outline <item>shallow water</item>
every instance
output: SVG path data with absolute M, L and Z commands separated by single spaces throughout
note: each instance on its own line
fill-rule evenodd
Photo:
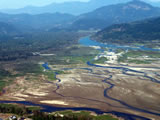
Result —
M 123 45 L 109 44 L 111 43 L 107 44 L 101 43 L 90 39 L 90 37 L 84 37 L 79 40 L 79 44 L 86 46 L 95 46 L 106 47 L 111 49 L 115 49 L 119 48 L 127 50 L 135 50 L 150 51 L 160 51 L 160 49 L 155 49 L 142 46 L 127 46 Z
M 107 112 L 99 110 L 100 109 L 88 108 L 80 107 L 76 108 L 62 107 L 55 107 L 47 105 L 41 104 L 37 104 L 27 101 L 0 101 L 0 103 L 17 103 L 26 105 L 37 106 L 42 107 L 44 112 L 50 112 L 66 110 L 70 110 L 79 111 L 81 110 L 92 111 L 98 114 L 109 113 L 116 115 L 116 116 L 124 118 L 126 120 L 137 120 L 135 119 L 144 120 L 149 120 L 151 119 L 140 116 L 114 111 Z M 85 38 L 81 38 L 79 41 L 80 44 L 86 46 L 94 46 L 107 47 L 113 49 L 117 48 L 128 49 L 139 50 L 160 51 L 159 49 L 155 49 L 143 47 L 144 46 L 138 47 L 122 46 L 110 44 L 106 44 L 95 42 L 97 41 L 90 40 L 90 38 L 88 37 L 83 37 Z M 107 81 L 113 77 L 111 75 L 110 77 L 103 80 L 102 82 L 106 83 L 106 84 L 110 85 L 110 87 L 105 89 L 104 92 L 104 97 L 105 97 L 118 102 L 132 110 L 138 111 L 146 113 L 155 115 L 160 116 L 160 113 L 155 113 L 145 110 L 139 108 L 135 108 L 134 106 L 129 105 L 124 102 L 111 97 L 107 95 L 108 90 L 114 87 L 115 85 Z M 101 67 L 106 68 L 119 69 L 123 70 L 123 74 L 126 74 L 127 71 L 135 72 L 140 73 L 144 73 L 144 78 L 149 76 L 145 76 L 145 73 L 143 72 L 137 71 L 123 67 L 108 67 L 92 64 L 89 61 L 87 62 L 88 66 Z M 51 70 L 51 69 L 48 65 L 48 63 L 44 63 L 42 66 L 47 70 Z M 57 88 L 54 92 L 60 88 L 59 84 L 61 81 L 59 78 L 58 81 L 55 85 L 57 86 Z M 153 82 L 155 82 L 160 83 L 160 82 L 155 79 L 150 77 L 149 79 Z M 88 68 L 81 68 L 79 69 L 83 69 L 87 70 L 92 73 L 93 71 L 92 69 Z M 59 94 L 63 97 L 65 97 L 66 96 Z M 101 48 L 100 51 L 102 51 Z M 55 74 L 58 75 L 58 73 Z M 98 100 L 97 102 L 99 102 Z M 67 71 L 67 68 L 66 69 Z

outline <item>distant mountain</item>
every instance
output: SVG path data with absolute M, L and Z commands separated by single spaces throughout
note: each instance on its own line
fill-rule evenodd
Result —
M 73 22 L 72 27 L 74 29 L 101 29 L 111 25 L 114 24 L 129 22 L 136 21 L 136 20 L 140 20 L 148 18 L 160 16 L 160 8 L 154 7 L 149 4 L 146 3 L 138 0 L 134 0 L 132 1 L 127 3 L 121 4 L 111 5 L 102 7 L 97 9 L 92 12 L 91 12 L 84 14 L 81 15 Z
M 153 41 L 156 42 L 160 43 L 160 17 L 157 18 L 141 21 L 129 23 L 119 24 L 113 25 L 104 29 L 101 31 L 97 33 L 93 36 L 93 38 L 101 42 L 105 43 L 109 42 L 116 43 L 120 43 L 124 44 L 129 43 L 144 43 L 149 42 L 149 43 Z
M 14 14 L 28 13 L 29 14 L 35 14 L 52 13 L 58 12 L 63 13 L 65 13 L 77 15 L 88 12 L 92 11 L 98 8 L 103 6 L 108 5 L 114 4 L 127 2 L 131 0 L 91 0 L 88 2 L 75 2 L 77 1 L 72 2 L 56 3 L 51 4 L 46 6 L 40 7 L 29 6 L 24 8 L 19 9 L 15 9 L 1 10 L 0 11 L 5 13 Z
M 19 14 L 13 15 L 1 13 L 0 16 L 0 22 L 5 22 L 11 24 L 12 24 L 21 30 L 25 30 L 40 29 L 46 30 L 51 28 L 54 27 L 60 26 L 65 23 L 66 26 L 68 22 L 72 21 L 75 17 L 75 16 L 68 14 L 64 14 L 58 13 L 50 14 L 50 13 L 34 15 L 24 14 Z

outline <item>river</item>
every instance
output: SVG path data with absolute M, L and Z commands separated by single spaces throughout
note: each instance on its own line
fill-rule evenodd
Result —
M 135 119 L 144 120 L 149 120 L 151 119 L 147 118 L 141 116 L 130 114 L 114 111 L 107 112 L 99 110 L 100 109 L 88 108 L 81 107 L 77 108 L 59 107 L 55 107 L 47 105 L 41 104 L 37 104 L 27 101 L 0 101 L 0 103 L 17 103 L 21 104 L 34 106 L 38 106 L 42 107 L 44 112 L 51 112 L 65 110 L 72 110 L 76 111 L 83 110 L 92 111 L 98 114 L 109 113 L 111 113 L 119 117 L 121 117 L 125 119 L 126 120 L 137 120 Z M 124 46 L 109 44 L 98 43 L 98 42 L 92 40 L 91 41 L 89 37 L 84 37 L 79 40 L 79 43 L 84 46 L 94 46 L 107 47 L 111 49 L 115 49 L 119 48 L 126 49 L 143 50 L 156 51 L 160 51 L 159 49 L 157 49 L 147 48 L 142 46 L 136 47 Z M 128 104 L 124 102 L 111 97 L 108 95 L 108 91 L 114 87 L 115 85 L 109 82 L 109 81 L 112 77 L 111 75 L 110 77 L 103 80 L 101 81 L 109 85 L 110 87 L 105 89 L 104 92 L 104 97 L 105 97 L 114 101 L 118 102 L 123 105 L 129 109 L 140 112 L 142 112 L 158 116 L 160 116 L 160 113 L 157 113 L 146 110 L 129 105 Z M 141 73 L 145 75 L 143 77 L 149 78 L 152 82 L 156 82 L 156 83 L 160 84 L 160 81 L 157 80 L 153 78 L 146 75 L 146 73 L 139 71 L 137 71 L 123 67 L 113 67 L 111 66 L 109 67 L 97 65 L 90 63 L 90 61 L 88 61 L 87 64 L 89 66 L 100 67 L 104 68 L 121 69 L 123 72 L 123 74 L 126 74 L 127 71 L 135 72 L 136 73 Z M 48 65 L 48 63 L 44 63 L 42 66 L 47 70 L 51 70 L 51 69 Z M 59 83 L 62 81 L 56 77 L 58 80 L 58 82 L 56 83 L 57 89 L 53 92 L 57 93 L 55 92 L 60 88 Z M 79 68 L 81 69 L 85 69 L 92 73 L 93 72 L 92 69 L 86 68 Z M 72 97 L 70 96 L 65 96 L 61 94 L 59 94 L 60 96 L 65 97 Z M 86 100 L 90 100 L 94 101 L 95 100 L 89 99 Z M 58 73 L 54 73 L 57 75 L 58 75 Z M 79 97 L 74 97 L 77 98 L 81 98 Z M 80 99 L 84 99 L 86 98 L 82 98 Z M 102 101 L 98 101 L 96 102 L 100 102 Z
M 85 37 L 79 40 L 79 44 L 86 46 L 95 46 L 106 47 L 112 49 L 118 49 L 119 48 L 127 50 L 135 50 L 150 51 L 160 51 L 160 49 L 155 49 L 143 46 L 129 46 L 123 45 L 109 44 L 100 43 L 96 41 L 90 39 L 90 37 Z

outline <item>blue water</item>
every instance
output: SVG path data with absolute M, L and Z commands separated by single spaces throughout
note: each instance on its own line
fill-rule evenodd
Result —
M 44 112 L 50 112 L 66 110 L 72 110 L 77 111 L 81 110 L 92 111 L 98 114 L 109 113 L 116 115 L 116 116 L 124 118 L 126 120 L 149 120 L 151 119 L 140 116 L 114 111 L 107 112 L 92 108 L 79 107 L 75 108 L 63 107 L 55 107 L 47 105 L 41 104 L 36 104 L 31 102 L 25 101 L 0 101 L 0 103 L 17 103 L 21 104 L 34 106 L 38 106 L 42 107 Z M 94 46 L 107 47 L 112 49 L 119 48 L 127 49 L 142 50 L 156 51 L 160 51 L 159 49 L 157 49 L 147 48 L 142 46 L 138 48 L 134 47 L 124 46 L 115 45 L 111 44 L 107 44 L 99 43 L 89 39 L 89 37 L 84 37 L 86 38 L 82 38 L 79 42 L 81 45 L 88 46 Z M 113 98 L 108 95 L 108 91 L 114 87 L 115 85 L 108 81 L 113 77 L 111 75 L 110 77 L 103 80 L 101 81 L 103 82 L 109 85 L 110 85 L 110 87 L 105 89 L 104 92 L 104 97 L 105 97 L 114 101 L 118 102 L 123 105 L 129 109 L 146 113 L 155 115 L 160 116 L 160 113 L 156 113 L 146 110 L 129 105 L 126 103 L 120 100 Z M 121 69 L 123 72 L 123 74 L 128 74 L 125 72 L 129 71 L 137 73 L 141 73 L 145 75 L 142 77 L 145 77 L 149 79 L 153 82 L 160 84 L 160 81 L 148 76 L 143 72 L 139 71 L 137 71 L 123 67 L 107 67 L 93 64 L 88 61 L 88 63 L 87 61 L 88 66 L 100 67 L 104 68 Z M 62 94 L 55 92 L 60 88 L 59 84 L 61 81 L 61 80 L 57 78 L 58 73 L 54 73 L 56 74 L 56 78 L 58 81 L 55 85 L 57 86 L 56 90 L 52 91 L 54 92 L 62 97 L 66 98 L 67 97 L 78 98 L 92 101 L 99 102 L 107 104 L 111 106 L 109 103 L 97 100 L 90 99 L 79 97 L 66 96 Z M 51 69 L 48 65 L 48 63 L 44 63 L 42 66 L 47 70 L 51 70 Z M 89 71 L 89 72 L 94 74 L 92 69 L 88 68 L 81 68 L 79 69 L 84 69 Z M 71 69 L 73 68 L 67 68 L 63 70 Z M 101 48 L 100 51 L 102 51 Z M 52 82 L 51 84 L 53 84 Z
M 79 43 L 84 46 L 95 46 L 106 47 L 112 50 L 113 49 L 115 49 L 119 48 L 127 50 L 134 50 L 151 51 L 160 51 L 160 49 L 155 49 L 149 48 L 142 46 L 134 47 L 130 46 L 126 46 L 110 44 L 105 44 L 97 42 L 92 40 L 88 37 L 83 37 L 85 38 L 80 39 Z M 155 115 L 160 116 L 160 113 L 157 113 L 146 110 L 145 109 L 137 108 L 126 103 L 120 100 L 113 98 L 108 95 L 108 91 L 114 87 L 115 87 L 115 84 L 112 84 L 112 83 L 107 80 L 109 80 L 113 77 L 111 76 L 108 78 L 107 78 L 101 82 L 108 83 L 106 84 L 110 85 L 110 87 L 105 89 L 104 92 L 104 97 L 108 98 L 114 101 L 118 102 L 123 105 L 133 110 L 142 112 Z M 88 66 L 92 66 L 97 67 L 104 68 L 121 69 L 123 74 L 130 75 L 126 73 L 128 72 L 127 71 L 138 73 L 141 73 L 145 75 L 143 77 L 150 79 L 150 81 L 160 84 L 160 81 L 156 79 L 149 76 L 147 76 L 147 74 L 143 72 L 130 69 L 123 67 L 114 67 L 110 66 L 110 67 L 103 66 L 92 64 L 89 60 L 87 63 Z M 101 48 L 100 51 L 102 51 Z M 119 115 L 118 112 L 117 114 Z M 122 112 L 121 115 L 123 114 Z M 131 114 L 130 117 L 132 116 Z M 128 119 L 131 120 L 133 119 Z M 128 115 L 127 117 L 129 117 Z
M 144 117 L 131 114 L 125 113 L 114 111 L 107 112 L 92 108 L 79 107 L 73 108 L 75 107 L 57 107 L 41 104 L 37 104 L 27 101 L 0 101 L 0 103 L 15 103 L 27 105 L 32 106 L 38 106 L 42 108 L 42 112 L 52 112 L 57 111 L 70 110 L 79 111 L 81 110 L 92 111 L 98 114 L 109 113 L 116 115 L 116 116 L 124 118 L 126 120 L 138 120 L 136 119 L 143 120 L 149 120 L 151 119 L 147 118 Z M 117 101 L 124 105 L 129 107 L 131 109 L 144 112 L 151 113 L 151 114 L 153 113 L 148 111 L 144 111 L 141 109 L 135 108 L 131 106 L 130 106 L 123 102 L 119 100 L 113 98 L 109 96 L 108 95 L 107 93 L 109 89 L 113 88 L 115 85 L 107 81 L 113 77 L 111 75 L 110 77 L 103 80 L 102 82 L 106 83 L 110 85 L 110 87 L 105 89 L 104 92 L 104 96 L 115 101 Z M 60 88 L 59 83 L 62 81 L 56 77 L 58 80 L 58 82 L 56 84 L 57 87 L 56 90 L 52 91 L 54 92 L 62 97 L 72 97 L 70 96 L 65 96 L 61 94 L 55 92 Z M 51 69 L 48 65 L 48 63 L 44 63 L 42 66 L 47 70 L 51 70 Z M 106 103 L 101 101 L 89 99 L 78 97 L 73 97 L 75 98 L 79 98 L 89 100 L 93 100 L 91 101 Z M 98 67 L 102 67 L 104 66 L 100 66 L 92 64 L 89 62 L 86 63 L 90 66 Z M 124 69 L 126 71 L 130 69 L 126 69 L 122 67 L 112 67 L 110 68 L 120 69 Z M 83 69 L 87 70 L 92 73 L 93 71 L 92 69 L 88 68 L 81 68 L 79 69 Z M 54 73 L 57 75 L 58 75 L 58 73 Z
M 81 111 L 83 110 L 88 111 L 92 111 L 98 114 L 109 113 L 113 114 L 119 117 L 122 117 L 126 120 L 136 120 L 138 118 L 140 120 L 150 120 L 150 119 L 143 117 L 135 115 L 124 113 L 113 111 L 109 112 L 105 112 L 98 109 L 90 108 L 80 107 L 74 108 L 76 107 L 69 107 L 71 108 L 67 107 L 55 107 L 47 105 L 41 104 L 36 104 L 31 102 L 25 101 L 0 101 L 0 103 L 13 103 L 22 104 L 30 106 L 38 106 L 42 108 L 43 108 L 42 111 L 43 112 L 50 112 L 61 111 L 68 110 Z
M 81 38 L 79 41 L 79 44 L 86 46 L 96 46 L 105 47 L 113 49 L 118 49 L 119 48 L 124 49 L 128 50 L 126 49 L 131 50 L 135 50 L 150 51 L 160 51 L 160 49 L 155 49 L 142 46 L 134 46 L 136 47 L 132 46 L 119 45 L 113 44 L 108 43 L 110 44 L 106 44 L 98 42 L 95 41 L 90 39 L 90 37 L 83 37 L 85 38 Z
M 113 77 L 111 75 L 110 77 L 103 80 L 102 82 L 107 83 L 109 86 L 110 84 L 110 87 L 105 89 L 104 92 L 104 97 L 108 98 L 114 101 L 118 102 L 123 105 L 129 108 L 130 109 L 146 113 L 155 115 L 160 116 L 160 113 L 157 113 L 146 110 L 145 109 L 137 108 L 126 103 L 120 100 L 113 98 L 108 95 L 108 91 L 114 87 L 115 87 L 115 84 L 112 84 L 112 83 L 107 80 L 109 80 Z M 98 65 L 93 64 L 89 62 L 86 63 L 90 66 L 91 66 L 103 68 L 106 68 L 119 69 L 123 70 L 123 74 L 126 74 L 127 71 L 138 73 L 142 73 L 145 75 L 142 77 L 145 77 L 149 79 L 153 82 L 160 84 L 160 81 L 159 81 L 154 78 L 147 76 L 144 72 L 138 71 L 133 70 L 131 69 L 120 67 L 109 67 Z
M 48 63 L 45 63 L 41 65 L 47 70 L 50 70 L 50 66 L 49 68 Z

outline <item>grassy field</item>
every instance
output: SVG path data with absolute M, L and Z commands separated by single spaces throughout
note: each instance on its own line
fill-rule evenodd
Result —
M 124 49 L 118 48 L 120 49 L 116 49 L 115 53 L 119 53 L 124 52 Z
M 77 64 L 84 64 L 88 61 L 92 60 L 95 56 L 93 55 L 77 56 L 67 55 L 69 56 L 56 56 L 49 59 L 48 63 L 51 65 L 71 65 L 74 64 L 72 65 Z
M 158 52 L 154 51 L 156 52 L 152 51 L 130 51 L 125 54 L 127 57 L 134 57 L 134 58 L 143 56 L 147 56 L 151 58 L 160 58 L 160 52 L 156 51 Z
M 1 92 L 3 88 L 10 82 L 12 82 L 6 78 L 12 77 L 11 73 L 10 72 L 5 70 L 5 69 L 1 67 L 0 70 L 0 90 Z
M 78 46 L 74 46 L 68 49 L 67 50 L 69 54 L 70 52 L 70 55 L 77 56 L 77 55 L 80 56 L 93 55 L 100 53 L 99 52 L 99 51 L 93 48 L 89 47 Z
M 4 87 L 5 87 L 6 83 L 6 82 L 1 80 L 0 83 L 0 90 L 1 92 Z
M 71 65 L 82 64 L 86 64 L 86 62 L 92 60 L 98 53 L 98 51 L 92 48 L 88 47 L 74 46 L 72 46 L 67 48 L 62 50 L 63 51 L 58 51 L 56 55 L 55 56 L 41 57 L 36 57 L 29 59 L 25 60 L 21 60 L 17 62 L 13 63 L 11 62 L 13 67 L 13 71 L 17 72 L 13 76 L 11 72 L 5 71 L 1 66 L 0 73 L 0 91 L 6 86 L 4 85 L 9 85 L 9 82 L 11 82 L 6 79 L 9 78 L 16 78 L 16 77 L 29 75 L 34 76 L 38 76 L 43 74 L 51 81 L 56 80 L 55 75 L 56 77 L 55 72 L 56 72 L 59 74 L 65 74 L 65 72 L 63 71 L 45 71 L 44 73 L 44 69 L 40 64 L 39 66 L 38 62 L 43 61 L 47 62 L 51 65 Z
M 84 64 L 88 61 L 92 60 L 94 57 L 95 56 L 91 55 L 89 56 L 68 56 L 64 58 L 67 62 L 68 61 L 69 64 Z
M 84 64 L 88 61 L 92 60 L 99 52 L 98 50 L 88 47 L 85 47 L 73 45 L 73 46 L 67 48 L 63 51 L 60 51 L 56 54 L 57 55 L 49 58 L 48 59 L 49 64 L 54 65 L 64 65 L 79 64 Z
M 57 71 L 48 70 L 50 71 L 44 71 L 43 73 L 46 77 L 47 75 L 48 80 L 51 81 L 57 80 L 56 75 L 57 74 L 67 74 L 63 71 L 55 70 Z
M 43 68 L 38 64 L 30 62 L 25 62 L 27 63 L 21 63 L 16 65 L 15 71 L 19 72 L 19 75 L 20 73 L 23 77 L 23 75 L 32 73 L 33 74 L 38 74 L 36 75 L 41 74 L 42 74 L 43 70 Z
M 135 51 L 131 50 L 121 56 L 120 58 L 119 56 L 118 62 L 125 62 L 129 63 L 142 64 L 150 64 L 155 61 L 154 59 L 160 58 L 160 52 L 158 51 Z M 150 58 L 154 60 L 152 60 L 146 59 L 144 58 Z
M 128 60 L 128 64 L 129 63 L 142 64 L 150 64 L 151 62 L 152 61 L 144 60 Z
M 93 60 L 92 63 L 95 64 L 104 64 L 105 61 L 108 61 L 108 59 L 104 57 L 102 57 L 97 60 Z

